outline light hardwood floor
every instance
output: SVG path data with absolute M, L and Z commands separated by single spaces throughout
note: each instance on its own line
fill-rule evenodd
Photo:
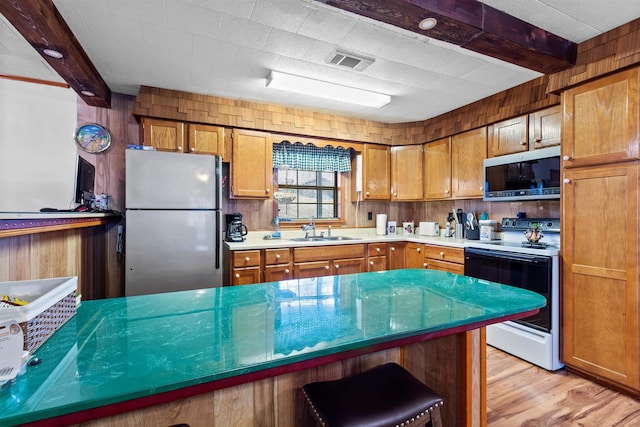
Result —
M 487 345 L 487 423 L 489 427 L 564 427 L 573 426 L 596 427 L 640 426 L 640 401 L 612 390 L 562 369 L 552 373 Z

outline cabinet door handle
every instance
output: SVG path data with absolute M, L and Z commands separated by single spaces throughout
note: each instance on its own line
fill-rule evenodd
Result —
M 290 273 L 290 270 L 289 269 L 285 269 L 285 273 L 288 274 Z
M 416 248 L 417 252 L 421 252 L 421 248 L 417 248 L 417 250 Z
M 397 193 L 393 192 L 395 193 L 393 193 L 394 197 L 397 197 Z
M 369 197 L 370 193 L 368 191 L 365 193 L 367 197 L 368 195 Z
M 195 147 L 191 147 L 190 150 L 190 151 L 194 152 L 195 151 Z
M 535 138 L 535 143 L 541 143 L 542 141 L 542 139 L 540 138 Z
M 426 262 L 423 264 L 424 268 L 427 268 L 428 266 L 428 265 Z
M 565 161 L 569 161 L 570 159 L 571 158 L 567 155 L 565 155 L 564 157 L 563 155 L 563 160 Z
M 236 278 L 240 278 L 240 276 L 237 272 L 235 275 Z
M 178 151 L 182 151 L 182 147 L 180 146 L 178 146 L 177 149 Z
M 374 265 L 374 261 L 370 261 L 370 265 L 373 266 Z
M 521 140 L 520 145 L 524 146 L 528 143 L 526 141 L 522 141 Z
M 267 188 L 266 191 L 266 193 L 270 193 L 270 189 Z
M 446 191 L 445 189 L 445 194 L 448 194 L 449 192 L 448 188 Z
M 571 182 L 569 178 L 564 178 L 563 181 L 564 184 L 567 184 Z
M 381 250 L 381 248 L 377 247 L 376 250 L 378 252 L 382 251 Z
M 395 247 L 391 247 L 390 249 L 391 251 L 395 251 Z
M 336 269 L 339 269 L 340 267 L 337 263 L 335 266 Z M 330 267 L 329 266 L 325 266 L 325 269 L 328 270 L 329 270 Z

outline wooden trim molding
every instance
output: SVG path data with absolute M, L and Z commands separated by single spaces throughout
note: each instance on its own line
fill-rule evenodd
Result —
M 16 76 L 10 75 L 0 74 L 0 78 L 11 80 L 20 81 L 29 83 L 40 84 L 59 87 L 65 88 L 69 88 L 69 85 L 66 83 L 52 81 L 39 79 Z
M 120 216 L 96 217 L 74 218 L 40 218 L 18 219 L 0 219 L 0 238 L 35 234 L 56 231 L 99 226 L 111 222 L 116 222 L 120 220 Z

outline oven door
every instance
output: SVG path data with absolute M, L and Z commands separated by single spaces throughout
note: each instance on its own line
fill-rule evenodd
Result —
M 515 321 L 533 328 L 547 332 L 551 332 L 551 313 L 552 261 L 551 257 L 477 248 L 465 248 L 465 254 L 464 275 L 487 280 L 528 290 L 542 294 L 547 300 L 547 304 L 537 314 Z

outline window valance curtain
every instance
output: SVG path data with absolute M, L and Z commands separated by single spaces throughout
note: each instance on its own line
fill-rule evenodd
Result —
M 284 141 L 279 143 L 273 144 L 273 152 L 272 156 L 274 168 L 285 166 L 292 169 L 298 169 L 314 171 L 324 171 L 347 172 L 351 170 L 350 149 L 329 146 L 323 147 L 318 147 L 312 144 L 292 143 L 288 141 Z

